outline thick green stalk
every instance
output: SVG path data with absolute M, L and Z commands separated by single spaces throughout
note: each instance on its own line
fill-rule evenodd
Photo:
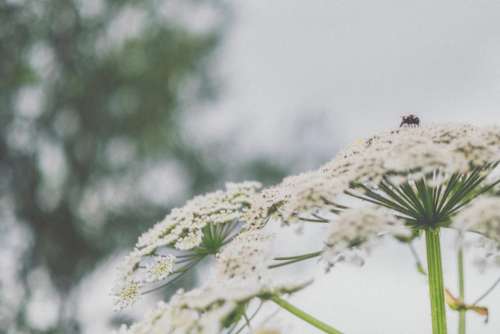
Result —
M 463 249 L 461 246 L 458 251 L 458 257 L 457 255 L 458 265 L 458 280 L 459 298 L 463 304 L 465 301 L 465 283 L 464 264 L 464 260 Z M 466 310 L 462 309 L 459 311 L 459 315 L 458 334 L 466 334 Z
M 430 297 L 433 334 L 447 334 L 446 315 L 444 294 L 443 273 L 442 269 L 441 252 L 439 228 L 430 228 L 425 230 L 427 255 L 429 291 Z
M 273 301 L 281 307 L 294 315 L 325 333 L 332 334 L 342 334 L 341 332 L 327 324 L 315 318 L 309 314 L 299 309 L 283 299 L 275 295 L 271 297 L 272 302 Z

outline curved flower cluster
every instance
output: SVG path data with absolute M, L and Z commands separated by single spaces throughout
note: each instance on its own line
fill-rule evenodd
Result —
M 286 223 L 294 222 L 300 220 L 300 214 L 312 213 L 327 208 L 336 209 L 336 204 L 328 199 L 334 199 L 343 193 L 348 184 L 341 178 L 336 179 L 319 171 L 313 171 L 293 176 L 287 177 L 279 185 L 265 189 L 261 192 L 253 197 L 251 205 L 245 216 L 250 225 L 258 228 L 265 224 L 267 218 L 272 217 L 277 218 Z
M 440 181 L 444 182 L 454 173 L 464 174 L 493 162 L 500 161 L 500 127 L 475 127 L 470 125 L 450 124 L 411 128 L 403 128 L 383 133 L 365 140 L 361 145 L 357 144 L 343 153 L 343 158 L 337 158 L 324 168 L 325 172 L 330 172 L 336 173 L 338 165 L 346 164 L 343 160 L 352 161 L 352 167 L 347 176 L 351 182 L 368 184 L 375 187 L 385 178 L 391 178 L 395 184 L 422 178 L 434 179 L 437 173 L 441 176 Z
M 472 231 L 480 234 L 481 238 L 477 242 L 476 246 L 478 246 L 487 253 L 476 260 L 480 267 L 484 267 L 489 262 L 500 264 L 500 197 L 488 196 L 479 198 L 466 207 L 456 216 L 454 226 L 462 231 Z
M 142 287 L 147 283 L 153 283 L 162 281 L 175 272 L 175 267 L 177 263 L 185 262 L 181 251 L 198 250 L 204 240 L 204 228 L 210 225 L 224 229 L 226 225 L 239 221 L 248 208 L 250 197 L 254 195 L 260 187 L 259 183 L 253 182 L 235 183 L 226 184 L 226 191 L 219 191 L 196 197 L 186 203 L 183 207 L 174 209 L 163 219 L 140 237 L 133 251 L 123 262 L 119 269 L 118 283 L 113 292 L 116 308 L 121 309 L 133 303 L 139 295 Z
M 341 213 L 336 220 L 331 223 L 327 236 L 322 254 L 322 259 L 332 266 L 336 263 L 345 261 L 353 264 L 362 265 L 364 261 L 363 257 L 380 238 L 385 235 L 402 236 L 406 237 L 411 235 L 411 231 L 405 226 L 403 221 L 397 219 L 385 209 L 378 207 L 365 207 L 363 208 L 346 210 Z
M 146 273 L 145 282 L 157 282 L 162 280 L 166 278 L 170 274 L 171 274 L 174 268 L 175 264 L 176 257 L 170 254 L 160 254 L 154 257 L 145 265 Z
M 486 237 L 495 241 L 500 245 L 500 197 L 486 196 L 485 197 L 481 197 L 475 200 L 458 214 L 455 219 L 456 221 L 455 226 L 464 231 L 475 231 Z
M 242 183 L 230 183 L 226 184 L 226 191 L 218 191 L 204 195 L 197 196 L 187 202 L 183 207 L 174 209 L 159 223 L 139 237 L 136 247 L 142 249 L 150 249 L 154 247 L 166 245 L 171 245 L 180 250 L 191 249 L 197 246 L 201 243 L 202 235 L 202 228 L 208 224 L 222 224 L 234 221 L 240 218 L 242 214 L 248 207 L 249 198 L 261 187 L 260 183 L 254 182 L 246 182 Z
M 238 278 L 239 279 L 246 279 L 254 277 L 261 278 L 267 270 L 268 261 L 270 260 L 270 247 L 273 236 L 265 233 L 260 230 L 250 230 L 241 233 L 226 246 L 225 246 L 221 252 L 217 254 L 217 258 L 215 270 L 216 272 L 216 278 L 221 280 Z
M 500 161 L 500 127 L 476 127 L 469 125 L 448 124 L 413 128 L 408 127 L 383 133 L 355 143 L 317 170 L 286 178 L 278 185 L 263 191 L 254 197 L 251 207 L 246 216 L 250 224 L 260 225 L 266 217 L 274 216 L 285 222 L 296 221 L 301 213 L 327 209 L 335 209 L 338 196 L 354 186 L 375 189 L 385 179 L 396 185 L 424 178 L 433 186 L 446 183 L 454 173 L 466 174 L 477 168 L 481 168 Z
M 265 284 L 257 280 L 231 280 L 227 281 L 212 282 L 204 287 L 186 292 L 181 291 L 174 295 L 168 303 L 160 303 L 157 308 L 146 316 L 144 320 L 133 325 L 129 328 L 123 325 L 118 334 L 158 334 L 162 333 L 185 334 L 218 334 L 223 333 L 231 327 L 237 324 L 243 316 L 244 310 L 253 299 L 267 300 L 271 295 L 278 295 L 291 294 L 304 288 L 308 283 L 301 282 L 295 283 L 284 283 L 271 285 Z

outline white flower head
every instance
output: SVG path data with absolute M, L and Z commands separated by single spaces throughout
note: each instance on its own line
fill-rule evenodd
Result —
M 117 283 L 112 292 L 114 299 L 114 307 L 117 312 L 128 307 L 133 304 L 137 300 L 140 295 L 140 290 L 141 286 L 140 282 L 136 281 L 131 278 L 125 278 Z
M 153 245 L 172 245 L 176 248 L 183 250 L 198 246 L 202 240 L 202 235 L 201 230 L 208 224 L 223 224 L 231 222 L 240 218 L 243 213 L 248 209 L 250 197 L 260 188 L 260 184 L 256 182 L 245 182 L 241 183 L 227 183 L 225 191 L 218 191 L 204 195 L 197 196 L 187 202 L 184 207 L 173 209 L 164 219 L 142 235 L 137 243 L 137 247 L 141 248 Z
M 500 265 L 500 197 L 490 196 L 485 196 L 476 199 L 459 213 L 454 219 L 454 226 L 463 232 L 469 231 L 479 233 L 479 238 L 473 243 L 464 243 L 465 246 L 471 246 L 482 252 L 476 257 L 475 261 L 479 268 L 483 270 L 492 265 Z
M 281 183 L 273 187 L 266 189 L 252 198 L 251 206 L 245 217 L 250 225 L 259 228 L 265 223 L 266 218 L 273 217 L 280 219 L 283 223 L 290 223 L 297 222 L 300 218 L 301 214 L 313 213 L 324 208 L 335 207 L 333 201 L 347 189 L 347 184 L 340 178 L 331 178 L 320 171 L 313 171 L 285 178 Z
M 139 295 L 140 290 L 147 284 L 165 281 L 172 274 L 176 272 L 175 265 L 182 262 L 184 267 L 196 264 L 202 256 L 217 253 L 234 231 L 233 227 L 239 225 L 243 214 L 247 211 L 250 204 L 250 199 L 260 187 L 260 183 L 252 182 L 244 182 L 242 183 L 227 183 L 225 191 L 218 191 L 193 198 L 180 208 L 173 209 L 163 220 L 141 235 L 133 251 L 124 260 L 120 267 L 119 277 L 117 287 L 114 291 L 115 299 L 118 310 L 131 304 Z M 133 289 L 135 297 L 131 298 Z
M 192 229 L 188 232 L 178 238 L 175 243 L 175 248 L 179 250 L 187 250 L 192 249 L 196 247 L 201 244 L 203 237 L 203 233 L 201 229 L 197 228 L 196 229 Z
M 364 256 L 381 237 L 388 234 L 395 236 L 409 236 L 411 232 L 402 221 L 396 219 L 394 215 L 382 208 L 376 207 L 366 207 L 355 209 L 348 209 L 341 213 L 336 220 L 332 221 L 325 242 L 325 246 L 321 258 L 331 266 L 338 262 L 344 261 L 360 265 L 364 263 Z
M 185 292 L 181 290 L 173 296 L 168 303 L 160 303 L 157 308 L 148 314 L 145 319 L 133 325 L 127 329 L 123 328 L 121 334 L 158 334 L 162 333 L 197 334 L 219 334 L 235 323 L 241 320 L 241 312 L 253 299 L 261 299 L 265 301 L 272 294 L 281 295 L 293 293 L 305 287 L 308 283 L 279 283 L 268 285 L 252 279 L 248 280 L 213 281 L 200 288 Z
M 488 196 L 484 196 L 474 200 L 457 215 L 454 220 L 457 222 L 453 225 L 463 231 L 475 231 L 496 242 L 500 245 L 500 197 Z
M 215 269 L 216 273 L 216 278 L 220 280 L 225 279 L 233 279 L 235 278 L 244 279 L 252 277 L 261 277 L 267 270 L 267 266 L 270 259 L 270 248 L 273 236 L 265 233 L 260 230 L 250 230 L 244 232 L 239 235 L 226 246 L 222 250 L 217 256 Z
M 359 144 L 354 145 L 350 153 L 344 153 L 344 160 L 349 160 L 352 164 L 351 169 L 347 173 L 353 181 L 375 185 L 385 177 L 393 177 L 395 183 L 418 179 L 423 177 L 432 178 L 438 174 L 443 182 L 454 173 L 466 173 L 477 167 L 482 167 L 489 163 L 500 160 L 498 135 L 500 132 L 498 128 L 485 128 L 456 124 L 446 124 L 444 125 L 435 125 L 412 128 L 407 127 L 373 136 L 364 142 L 364 147 L 360 148 Z
M 160 255 L 154 256 L 152 260 L 146 265 L 147 275 L 145 281 L 148 282 L 156 282 L 160 281 L 164 279 L 173 272 L 175 264 L 176 257 L 170 254 L 165 255 Z

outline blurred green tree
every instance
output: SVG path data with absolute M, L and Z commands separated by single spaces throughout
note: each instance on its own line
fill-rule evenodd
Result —
M 180 115 L 195 101 L 211 100 L 216 93 L 211 66 L 215 50 L 228 22 L 226 4 L 215 1 L 105 0 L 27 0 L 23 1 L 0 1 L 0 195 L 4 210 L 11 209 L 17 225 L 22 226 L 29 236 L 17 277 L 23 288 L 23 295 L 8 316 L 0 316 L 0 332 L 79 333 L 79 325 L 71 299 L 72 290 L 84 274 L 92 270 L 98 261 L 120 246 L 131 245 L 139 232 L 146 229 L 145 224 L 151 224 L 165 213 L 166 205 L 148 191 L 147 174 L 154 168 L 167 169 L 189 181 L 188 193 L 203 191 L 218 180 L 220 169 L 204 160 L 196 149 L 186 143 L 179 126 Z M 28 278 L 32 272 L 41 268 L 46 271 L 60 301 L 58 319 L 48 328 L 36 331 L 26 315 L 33 288 Z M 265 165 L 258 170 L 270 170 Z M 175 187 L 165 183 L 166 188 Z

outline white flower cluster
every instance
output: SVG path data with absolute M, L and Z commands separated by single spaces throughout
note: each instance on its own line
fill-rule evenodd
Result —
M 113 289 L 112 292 L 114 299 L 114 306 L 115 310 L 120 310 L 125 308 L 134 303 L 140 295 L 141 291 L 141 286 L 139 282 L 131 278 L 126 278 L 122 280 L 117 280 L 116 284 Z
M 323 171 L 328 174 L 348 178 L 350 182 L 363 183 L 375 187 L 384 178 L 390 178 L 395 184 L 425 177 L 433 177 L 437 174 L 441 176 L 439 181 L 443 182 L 454 173 L 468 173 L 474 168 L 500 160 L 500 127 L 475 127 L 470 125 L 448 124 L 413 128 L 408 127 L 383 133 L 356 144 L 338 156 L 324 167 Z M 345 168 L 346 164 L 350 168 Z
M 486 251 L 486 257 L 492 258 L 496 261 L 500 260 L 500 197 L 488 196 L 484 196 L 475 200 L 461 211 L 455 218 L 454 226 L 462 231 L 471 231 L 479 233 L 482 237 L 478 243 L 482 249 Z
M 339 196 L 355 184 L 361 184 L 375 190 L 382 180 L 387 179 L 396 185 L 406 182 L 410 182 L 424 177 L 433 185 L 445 183 L 453 173 L 467 173 L 474 169 L 500 160 L 500 127 L 477 127 L 466 125 L 449 124 L 420 127 L 406 127 L 383 133 L 355 143 L 317 170 L 284 179 L 280 184 L 262 191 L 253 198 L 251 207 L 245 217 L 251 225 L 260 226 L 266 217 L 276 217 L 285 222 L 297 221 L 299 214 L 334 208 Z
M 217 254 L 217 259 L 215 269 L 217 280 L 237 279 L 261 278 L 267 271 L 267 266 L 270 259 L 270 247 L 273 236 L 265 233 L 260 230 L 250 230 L 241 233 Z
M 257 280 L 232 280 L 211 282 L 205 286 L 188 292 L 179 291 L 168 303 L 160 303 L 157 308 L 146 316 L 144 320 L 133 325 L 129 328 L 123 326 L 117 334 L 161 334 L 165 333 L 180 334 L 221 334 L 242 317 L 241 311 L 254 299 L 259 298 L 264 301 L 272 295 L 279 295 L 290 294 L 300 290 L 308 284 L 303 282 L 295 283 L 283 283 L 271 285 L 264 284 Z
M 486 237 L 495 241 L 500 244 L 500 197 L 488 196 L 483 196 L 473 201 L 458 214 L 455 218 L 455 222 L 454 226 L 462 230 L 475 231 Z
M 119 269 L 118 283 L 113 291 L 116 308 L 121 309 L 133 303 L 140 294 L 140 291 L 144 284 L 162 281 L 174 272 L 177 259 L 176 253 L 183 251 L 194 249 L 202 244 L 203 236 L 203 228 L 208 225 L 221 225 L 238 221 L 248 208 L 250 197 L 255 194 L 261 185 L 255 182 L 227 183 L 225 191 L 218 191 L 194 198 L 186 203 L 183 207 L 174 209 L 163 219 L 140 237 L 134 249 L 123 262 Z
M 249 198 L 261 187 L 260 183 L 254 182 L 245 182 L 243 183 L 230 183 L 226 184 L 226 191 L 218 191 L 204 195 L 197 196 L 187 202 L 183 207 L 174 209 L 159 223 L 139 237 L 136 247 L 150 249 L 154 247 L 166 245 L 172 245 L 179 250 L 192 249 L 200 244 L 202 236 L 202 228 L 208 224 L 223 224 L 239 219 L 248 207 L 249 203 Z
M 322 259 L 330 266 L 343 261 L 359 265 L 364 264 L 364 257 L 381 237 L 385 235 L 402 236 L 406 237 L 411 235 L 411 231 L 405 226 L 403 222 L 397 219 L 385 209 L 378 207 L 364 207 L 362 208 L 345 210 L 339 215 L 337 219 L 331 222 L 322 255 Z
M 152 258 L 146 265 L 146 275 L 145 282 L 157 282 L 165 279 L 173 270 L 175 265 L 176 257 L 170 254 L 160 254 Z
M 348 184 L 341 178 L 334 178 L 320 171 L 313 171 L 294 176 L 286 177 L 280 184 L 266 189 L 254 196 L 250 207 L 245 216 L 249 225 L 258 228 L 262 226 L 268 217 L 272 217 L 277 218 L 286 223 L 294 222 L 299 220 L 299 214 L 309 213 L 328 208 L 335 208 L 334 204 L 328 199 L 334 199 L 343 193 Z
M 470 247 L 474 248 L 474 262 L 481 271 L 491 266 L 500 266 L 500 197 L 488 196 L 484 196 L 475 200 L 461 211 L 454 219 L 453 226 L 463 232 L 470 231 L 478 233 L 474 242 L 466 241 L 467 239 L 463 237 L 461 240 L 462 245 L 466 247 Z M 466 235 L 462 232 L 462 236 Z

